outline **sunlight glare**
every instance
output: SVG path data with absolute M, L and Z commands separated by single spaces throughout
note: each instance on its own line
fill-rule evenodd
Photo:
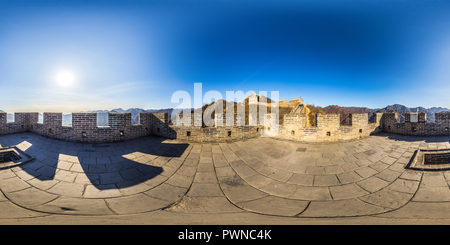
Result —
M 56 77 L 56 82 L 61 85 L 64 86 L 68 86 L 72 85 L 75 81 L 76 80 L 75 76 L 72 72 L 68 71 L 61 71 L 63 72 L 59 72 Z

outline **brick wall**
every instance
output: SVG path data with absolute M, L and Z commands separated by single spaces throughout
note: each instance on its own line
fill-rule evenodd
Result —
M 339 115 L 327 114 L 317 116 L 317 127 L 306 127 L 306 114 L 289 114 L 285 116 L 283 125 L 277 125 L 277 115 L 268 113 L 260 125 L 259 118 L 255 118 L 256 125 L 233 126 L 228 125 L 233 121 L 235 125 L 239 122 L 244 122 L 243 118 L 230 118 L 230 115 L 217 114 L 215 120 L 215 127 L 182 126 L 168 125 L 168 113 L 139 113 L 139 124 L 131 125 L 131 113 L 108 113 L 108 126 L 101 127 L 97 125 L 97 113 L 72 113 L 72 126 L 62 126 L 62 113 L 44 113 L 43 123 L 38 123 L 38 113 L 15 113 L 15 123 L 6 123 L 6 113 L 0 113 L 0 134 L 5 134 L 29 131 L 46 137 L 79 142 L 110 142 L 127 140 L 152 135 L 194 142 L 222 142 L 250 138 L 260 136 L 262 132 L 266 132 L 263 136 L 275 137 L 294 140 L 309 141 L 332 141 L 350 139 L 368 135 L 374 131 L 375 125 L 367 123 L 367 114 L 352 114 L 352 126 L 339 126 Z M 193 113 L 189 119 L 192 124 L 196 123 L 201 125 L 201 118 L 195 118 Z M 362 129 L 362 133 L 357 130 Z
M 0 135 L 3 134 L 8 134 L 21 132 L 25 132 L 30 130 L 30 122 L 35 118 L 37 122 L 38 113 L 14 113 L 14 120 L 16 121 L 8 123 L 7 120 L 7 113 L 0 113 Z
M 155 115 L 155 121 L 152 125 L 158 125 L 159 129 L 158 133 L 153 134 L 165 137 L 195 142 L 202 142 L 209 141 L 220 142 L 250 138 L 259 136 L 274 137 L 285 139 L 312 142 L 321 142 L 345 140 L 361 138 L 381 131 L 380 126 L 382 119 L 382 113 L 374 114 L 374 123 L 368 123 L 368 114 L 352 114 L 351 117 L 352 126 L 340 126 L 340 116 L 337 114 L 321 114 L 317 115 L 317 126 L 306 126 L 307 119 L 305 114 L 288 114 L 284 116 L 284 121 L 283 125 L 277 125 L 277 121 L 278 117 L 274 114 L 267 114 L 262 123 L 255 126 L 228 126 L 226 122 L 229 121 L 239 122 L 239 118 L 230 119 L 229 116 L 218 113 L 215 117 L 215 127 L 178 126 L 166 125 L 164 122 L 166 118 L 162 115 Z
M 97 113 L 72 113 L 72 126 L 62 126 L 62 113 L 46 113 L 43 118 L 43 123 L 38 123 L 38 113 L 15 113 L 15 122 L 7 123 L 7 113 L 0 113 L 0 134 L 8 134 L 28 131 L 51 138 L 80 142 L 111 142 L 128 140 L 151 135 L 194 142 L 222 142 L 250 138 L 260 136 L 266 136 L 299 141 L 314 142 L 327 142 L 362 138 L 382 131 L 410 135 L 450 135 L 450 112 L 435 113 L 436 122 L 432 124 L 426 124 L 426 113 L 418 113 L 418 122 L 410 122 L 411 116 L 407 113 L 404 118 L 408 118 L 405 123 L 398 123 L 397 113 L 375 113 L 373 123 L 368 123 L 368 114 L 358 113 L 350 115 L 351 126 L 341 126 L 339 114 L 320 114 L 316 116 L 317 126 L 307 126 L 307 116 L 303 114 L 288 114 L 284 116 L 283 125 L 277 125 L 277 115 L 268 114 L 261 123 L 255 118 L 257 124 L 253 126 L 247 125 L 241 126 L 230 126 L 229 121 L 237 125 L 238 122 L 245 121 L 241 118 L 231 118 L 230 115 L 216 114 L 214 127 L 194 126 L 194 122 L 201 125 L 201 118 L 194 118 L 194 114 L 184 120 L 191 120 L 192 126 L 183 126 L 169 125 L 169 113 L 139 113 L 139 124 L 131 125 L 131 113 L 108 113 L 108 126 L 97 126 Z
M 219 113 L 215 115 L 214 121 L 215 125 L 211 127 L 202 127 L 194 126 L 195 120 L 200 125 L 202 125 L 201 118 L 194 119 L 194 114 L 192 114 L 191 121 L 191 126 L 179 126 L 167 124 L 168 114 L 166 113 L 153 113 L 153 134 L 159 136 L 191 142 L 223 142 L 244 139 L 259 136 L 260 132 L 260 126 L 227 126 L 227 121 L 236 123 L 244 120 L 240 118 L 231 119 L 230 115 L 224 115 Z M 176 118 L 180 118 L 180 115 L 173 117 Z M 183 118 L 180 119 L 184 121 Z
M 374 115 L 374 123 L 368 123 L 368 114 L 360 113 L 350 115 L 351 126 L 340 126 L 340 114 L 316 114 L 317 126 L 307 126 L 307 116 L 304 114 L 288 114 L 284 116 L 284 123 L 280 126 L 277 138 L 299 141 L 316 142 L 325 142 L 345 140 L 356 139 L 368 136 L 382 131 L 379 127 L 381 122 L 382 113 L 378 113 Z
M 427 124 L 426 113 L 418 113 L 418 122 L 411 122 L 410 117 L 410 113 L 405 113 L 405 123 L 398 123 L 397 117 L 397 113 L 385 113 L 383 116 L 383 130 L 387 132 L 392 133 L 408 135 L 433 136 L 446 135 L 450 135 L 450 112 L 442 112 L 440 113 L 435 113 L 435 123 Z
M 62 126 L 62 113 L 49 113 L 47 112 L 43 114 L 43 123 L 38 122 L 39 113 L 15 113 L 15 122 L 11 123 L 6 122 L 7 113 L 0 113 L 0 134 L 6 134 L 24 132 L 28 131 L 51 138 L 80 142 L 110 142 L 127 140 L 150 135 L 152 131 L 151 125 L 152 121 L 149 113 L 140 113 L 139 118 L 139 124 L 135 125 L 131 125 L 131 113 L 110 113 L 109 118 L 109 126 L 101 127 L 97 127 L 97 117 L 96 113 L 72 113 L 72 126 Z

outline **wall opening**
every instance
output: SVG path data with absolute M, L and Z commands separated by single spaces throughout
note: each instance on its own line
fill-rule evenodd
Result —
M 413 132 L 416 132 L 417 130 L 416 126 L 415 128 L 414 126 L 412 129 Z
M 86 138 L 87 137 L 87 133 L 86 132 L 82 132 L 82 138 Z
M 359 133 L 362 133 L 362 129 L 359 129 Z
M 121 137 L 124 136 L 124 131 L 120 131 L 120 135 Z
M 157 128 L 157 132 L 160 132 L 160 128 Z
M 445 127 L 445 131 L 449 131 L 449 127 Z
M 108 113 L 106 113 L 100 112 L 102 113 L 97 113 L 97 126 L 108 126 L 109 124 Z
M 191 132 L 189 131 L 187 131 L 187 136 L 191 136 Z
M 7 113 L 7 123 L 10 123 L 15 122 L 15 118 L 14 113 Z
M 148 130 L 147 126 L 145 129 L 145 132 L 149 131 Z
M 52 128 L 49 128 L 49 133 L 52 133 Z
M 228 136 L 231 137 L 231 131 L 228 131 Z
M 291 135 L 295 135 L 295 131 L 293 129 L 291 132 Z
M 388 126 L 388 130 L 391 130 L 391 126 Z
M 72 113 L 68 114 L 63 114 L 62 117 L 62 125 L 65 126 L 72 126 Z
M 326 134 L 327 136 L 331 136 L 331 132 L 327 132 Z

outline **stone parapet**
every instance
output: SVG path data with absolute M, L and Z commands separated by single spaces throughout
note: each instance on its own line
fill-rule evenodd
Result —
M 380 132 L 381 113 L 376 113 L 373 124 L 368 122 L 368 114 L 360 113 L 350 114 L 351 126 L 340 126 L 340 114 L 316 114 L 317 126 L 307 126 L 307 118 L 305 114 L 286 114 L 284 117 L 284 121 L 283 125 L 280 125 L 278 134 L 275 136 L 278 138 L 298 141 L 317 142 L 326 142 L 348 140 L 361 138 Z
M 53 113 L 47 112 L 43 113 L 43 123 L 38 122 L 39 113 L 34 112 L 32 113 L 15 113 L 15 122 L 7 123 L 7 113 L 0 113 L 0 134 L 9 134 L 29 131 L 46 137 L 70 141 L 81 142 L 111 142 L 128 140 L 150 135 L 152 132 L 152 121 L 150 117 L 150 113 L 139 113 L 139 123 L 135 125 L 131 125 L 131 113 L 109 113 L 108 117 L 109 121 L 108 126 L 97 126 L 97 113 L 72 113 L 72 126 L 62 126 L 62 113 Z
M 398 134 L 409 135 L 432 136 L 450 135 L 450 112 L 443 112 L 439 113 L 435 113 L 435 123 L 427 124 L 426 113 L 418 113 L 418 118 L 416 123 L 415 120 L 411 120 L 412 118 L 411 114 L 415 113 L 405 113 L 405 123 L 399 123 L 397 117 L 397 113 L 385 113 L 383 116 L 383 130 L 386 132 Z
M 214 126 L 206 127 L 202 122 L 202 118 L 197 118 L 192 114 L 185 118 L 176 115 L 176 119 L 185 121 L 180 125 L 169 125 L 169 113 L 139 113 L 139 123 L 134 126 L 131 122 L 131 113 L 108 113 L 108 126 L 97 126 L 97 113 L 72 113 L 72 126 L 62 126 L 62 113 L 47 112 L 43 113 L 43 123 L 38 122 L 39 114 L 35 112 L 15 113 L 15 121 L 7 123 L 7 113 L 0 113 L 0 134 L 7 134 L 23 132 L 31 132 L 51 138 L 79 142 L 111 142 L 128 140 L 151 135 L 193 142 L 222 142 L 245 139 L 260 136 L 308 142 L 329 142 L 362 138 L 383 131 L 391 133 L 410 135 L 450 135 L 450 112 L 436 113 L 436 124 L 426 124 L 426 113 L 406 113 L 406 123 L 398 123 L 397 113 L 376 113 L 372 122 L 368 122 L 368 115 L 363 113 L 355 113 L 350 115 L 351 126 L 340 126 L 340 114 L 320 114 L 316 115 L 317 126 L 307 126 L 307 115 L 298 113 L 284 115 L 283 124 L 278 125 L 278 114 L 268 114 L 259 121 L 257 116 L 246 125 L 243 117 L 234 118 L 230 115 L 217 113 L 214 122 Z

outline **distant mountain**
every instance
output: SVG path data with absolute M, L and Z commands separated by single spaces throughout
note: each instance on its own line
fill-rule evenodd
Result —
M 117 108 L 112 110 L 111 111 L 112 112 L 123 113 L 126 111 L 121 108 Z M 109 112 L 109 111 L 105 111 L 108 112 Z
M 174 110 L 180 111 L 183 109 L 166 108 L 168 109 L 149 109 L 145 110 L 148 112 L 155 113 L 167 113 L 171 114 Z M 193 110 L 193 108 L 188 108 L 191 110 Z
M 448 108 L 436 107 L 431 107 L 433 108 L 429 108 L 428 110 L 433 111 L 435 113 L 437 113 L 445 111 L 449 111 L 449 110 Z

